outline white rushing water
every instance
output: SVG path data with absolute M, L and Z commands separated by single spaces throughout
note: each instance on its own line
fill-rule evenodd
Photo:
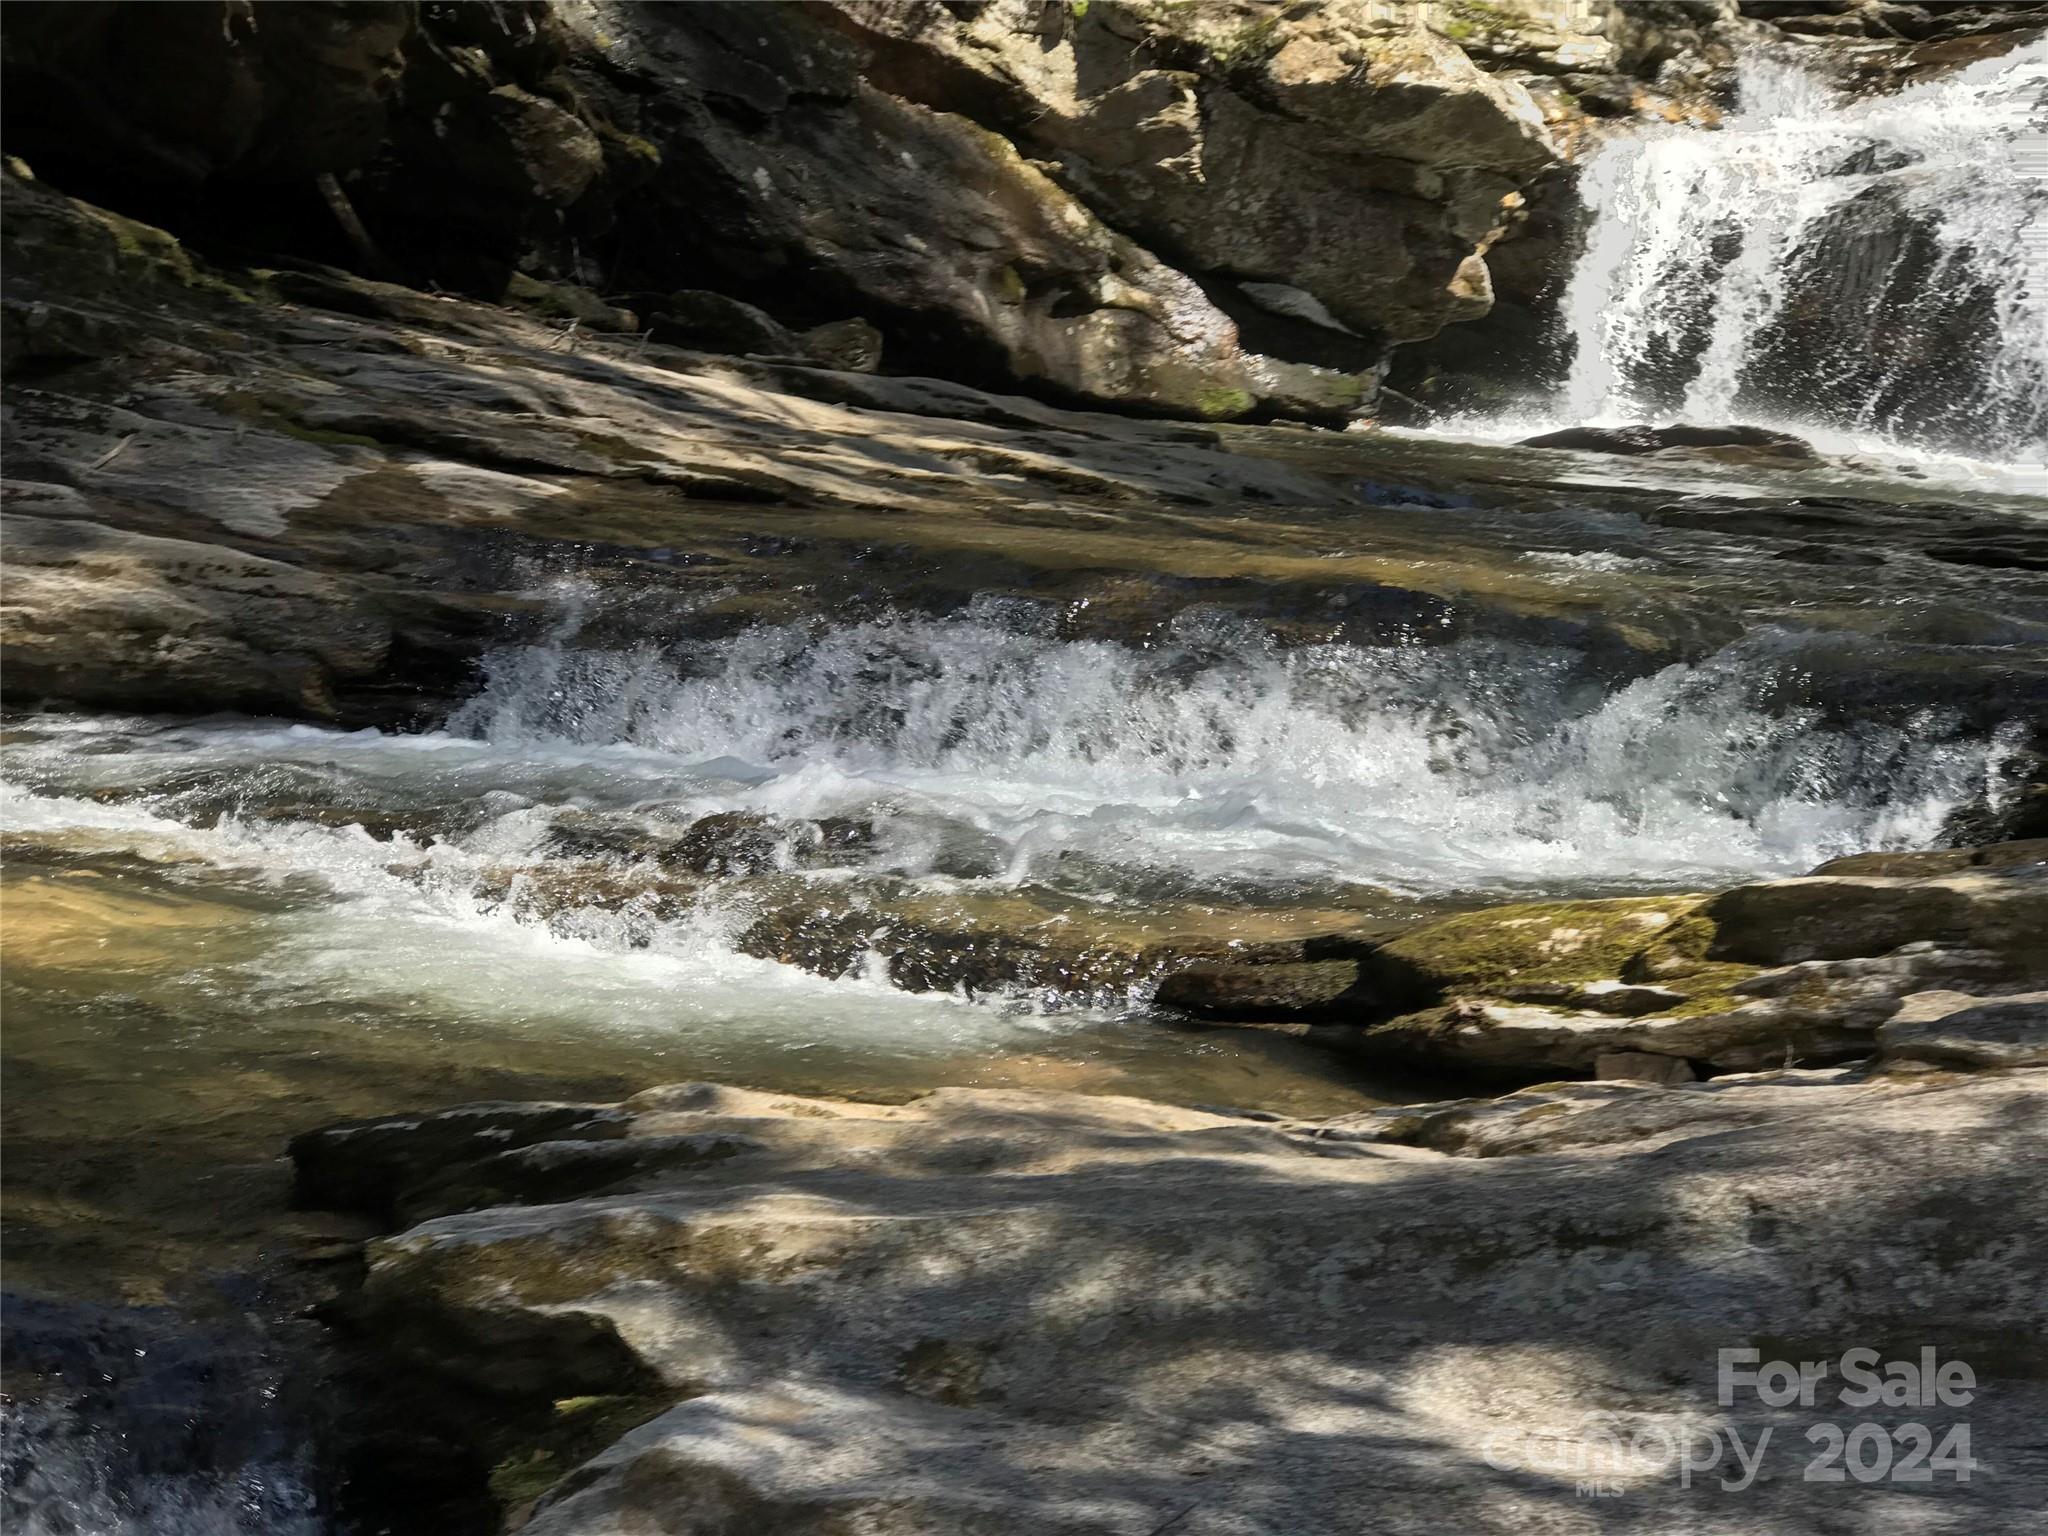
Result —
M 1608 141 L 1583 166 L 1579 192 L 1596 219 L 1561 306 L 1573 367 L 1555 411 L 1543 425 L 1747 421 L 1786 425 L 1831 448 L 1873 450 L 1904 443 L 2036 467 L 2048 454 L 2048 43 L 2041 41 L 1893 93 L 1846 100 L 1788 58 L 1758 53 L 1740 63 L 1739 106 L 1718 129 L 1656 125 Z
M 844 860 L 849 873 L 1009 889 L 1026 883 L 1121 902 L 1168 893 L 1367 885 L 1417 897 L 1591 887 L 1646 888 L 1800 871 L 1832 855 L 1862 848 L 1926 845 L 1957 805 L 1993 789 L 2004 746 L 1966 737 L 1938 709 L 1889 723 L 1826 721 L 1816 708 L 1771 698 L 1804 664 L 1791 635 L 1764 634 L 1696 663 L 1679 663 L 1627 681 L 1590 673 L 1569 649 L 1468 639 L 1440 646 L 1278 645 L 1256 624 L 1218 613 L 1189 612 L 1161 644 L 1061 638 L 1035 609 L 988 601 L 952 618 L 757 627 L 689 654 L 580 649 L 567 636 L 505 650 L 489 661 L 487 684 L 443 732 L 424 737 L 228 721 L 143 729 L 84 718 L 50 726 L 43 744 L 14 748 L 14 777 L 43 796 L 59 796 L 70 820 L 120 820 L 137 836 L 197 821 L 220 857 L 318 875 L 357 897 L 388 892 L 393 844 L 373 843 L 345 817 L 377 809 L 447 822 L 419 851 L 439 877 L 403 885 L 404 901 L 450 922 L 479 922 L 472 891 L 491 867 L 544 858 L 553 819 L 566 810 L 657 821 L 672 831 L 710 814 L 743 811 L 811 821 L 844 816 L 875 828 Z M 316 823 L 238 818 L 238 807 L 283 801 L 345 808 Z M 114 786 L 171 787 L 153 798 L 105 806 L 86 798 Z M 13 816 L 47 824 L 60 800 L 17 798 Z M 716 947 L 722 918 L 707 913 L 685 947 Z
M 217 1471 L 190 1469 L 173 1441 L 137 1449 L 126 1442 L 140 1437 L 135 1426 L 94 1425 L 74 1410 L 31 1404 L 0 1409 L 0 1514 L 12 1536 L 316 1536 L 333 1529 L 308 1485 L 307 1469 L 282 1456 Z M 188 1421 L 185 1433 L 196 1436 L 200 1432 Z
M 909 875 L 946 866 L 945 829 L 975 833 L 954 871 L 1017 882 L 1049 879 L 1072 860 L 1213 881 L 1362 882 L 1416 895 L 1599 883 L 1652 885 L 1798 870 L 1850 848 L 1926 843 L 1955 804 L 1983 790 L 2002 749 L 1994 742 L 1950 740 L 1952 723 L 1931 712 L 1896 726 L 1829 727 L 1812 708 L 1766 708 L 1774 679 L 1799 665 L 1795 639 L 1765 634 L 1713 657 L 1621 683 L 1592 678 L 1574 651 L 1478 640 L 1439 646 L 1276 645 L 1258 625 L 1219 614 L 1185 614 L 1166 645 L 1054 639 L 1046 621 L 1012 606 L 987 602 L 952 620 L 892 619 L 837 628 L 758 627 L 677 666 L 657 651 L 578 651 L 556 643 L 500 654 L 482 693 L 450 723 L 503 749 L 632 748 L 683 765 L 715 802 L 791 816 L 844 815 L 886 804 L 902 835 L 888 854 Z

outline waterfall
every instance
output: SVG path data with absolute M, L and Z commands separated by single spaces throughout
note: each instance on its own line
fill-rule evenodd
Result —
M 1739 107 L 1717 130 L 1658 126 L 1607 142 L 1587 160 L 1579 188 L 1595 219 L 1562 308 L 1575 353 L 1560 412 L 1567 423 L 1767 421 L 1842 447 L 1904 442 L 2015 462 L 2048 457 L 2048 77 L 2048 42 L 2040 42 L 1889 94 L 1845 101 L 1818 78 L 1777 55 L 1755 54 L 1741 64 Z

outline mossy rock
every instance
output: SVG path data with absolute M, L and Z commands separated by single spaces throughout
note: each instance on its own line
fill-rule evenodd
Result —
M 1384 992 L 1411 999 L 1494 992 L 1513 984 L 1592 982 L 1645 971 L 1638 958 L 1654 952 L 1668 962 L 1646 973 L 1665 978 L 1697 966 L 1711 937 L 1711 923 L 1700 933 L 1691 922 L 1705 898 L 1697 894 L 1600 900 L 1514 904 L 1451 916 L 1407 933 L 1388 943 L 1372 957 L 1371 966 Z
M 547 1420 L 536 1433 L 505 1447 L 489 1474 L 488 1489 L 502 1512 L 509 1515 L 530 1506 L 567 1474 L 627 1433 L 674 1405 L 671 1398 L 657 1394 L 618 1394 L 563 1398 L 554 1402 Z
M 1214 386 L 1200 390 L 1195 397 L 1196 408 L 1204 418 L 1215 420 L 1236 418 L 1248 414 L 1256 402 L 1254 396 L 1242 388 Z

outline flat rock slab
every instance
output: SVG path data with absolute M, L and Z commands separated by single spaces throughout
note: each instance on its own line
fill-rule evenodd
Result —
M 2038 1135 L 2048 1071 L 1968 1075 L 1790 1075 L 1724 1085 L 1573 1084 L 1466 1111 L 1466 1149 L 1527 1155 L 1449 1156 L 1336 1122 L 1275 1122 L 1059 1093 L 948 1090 L 896 1107 L 680 1086 L 628 1101 L 624 1141 L 717 1137 L 740 1148 L 719 1161 L 637 1166 L 577 1199 L 454 1211 L 374 1244 L 355 1315 L 403 1369 L 447 1373 L 489 1390 L 553 1397 L 634 1390 L 678 1400 L 542 1496 L 528 1529 L 545 1536 L 649 1532 L 1090 1533 L 1268 1536 L 1459 1530 L 1668 1532 L 1735 1520 L 1744 1531 L 2019 1529 L 2048 1489 L 2034 1446 L 2047 1403 L 2048 1140 Z M 1784 1409 L 1716 1399 L 1717 1353 L 1765 1338 L 1813 1360 L 1904 1340 L 1971 1363 L 1983 1388 L 1968 1410 L 1975 1454 L 1994 1474 L 1932 1488 L 1807 1482 L 1808 1425 L 1826 1419 L 1927 1420 L 1930 1409 Z M 1774 1435 L 1755 1480 L 1738 1494 L 1653 1457 L 1598 1464 L 1607 1436 L 1687 1424 Z M 1591 1464 L 1613 1498 L 1579 1497 Z M 480 1133 L 468 1155 L 499 1155 Z

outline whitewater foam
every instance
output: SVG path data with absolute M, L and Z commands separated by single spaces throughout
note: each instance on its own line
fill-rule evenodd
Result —
M 985 603 L 954 619 L 892 618 L 839 627 L 763 626 L 681 659 L 652 650 L 577 651 L 558 640 L 496 657 L 482 693 L 449 724 L 506 752 L 609 749 L 666 756 L 682 783 L 724 806 L 808 817 L 887 811 L 969 826 L 1001 846 L 1001 879 L 1050 879 L 1063 859 L 1221 879 L 1352 881 L 1420 894 L 1593 882 L 1657 884 L 1798 870 L 1849 848 L 1924 843 L 1958 802 L 1987 791 L 2003 746 L 1960 739 L 1940 710 L 1848 730 L 1811 709 L 1766 703 L 1779 677 L 1799 665 L 1797 637 L 1764 635 L 1705 660 L 1618 682 L 1593 676 L 1572 650 L 1473 640 L 1442 646 L 1277 645 L 1260 626 L 1214 614 L 1186 614 L 1161 645 L 1055 638 L 1044 620 L 1012 605 Z M 926 873 L 902 849 L 901 873 Z

